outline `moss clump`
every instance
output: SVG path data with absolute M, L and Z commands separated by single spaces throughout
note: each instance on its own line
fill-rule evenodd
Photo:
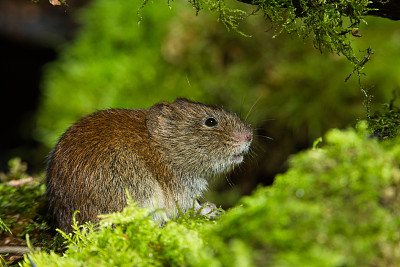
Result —
M 8 163 L 9 169 L 9 173 L 0 173 L 0 179 L 3 183 L 0 182 L 0 217 L 8 227 L 12 228 L 11 225 L 22 217 L 28 220 L 32 220 L 37 214 L 38 210 L 44 202 L 45 186 L 41 182 L 41 178 L 37 176 L 34 177 L 30 176 L 26 173 L 27 169 L 27 163 L 22 162 L 20 158 L 13 158 Z
M 339 0 L 335 1 L 283 0 L 239 0 L 239 2 L 251 3 L 255 6 L 255 10 L 248 11 L 246 7 L 231 8 L 225 3 L 228 1 L 202 0 L 189 0 L 198 14 L 201 9 L 207 9 L 217 13 L 221 22 L 228 27 L 238 31 L 240 22 L 248 17 L 248 15 L 257 14 L 260 10 L 265 18 L 279 26 L 276 31 L 277 35 L 285 31 L 289 33 L 297 33 L 302 39 L 313 35 L 315 47 L 321 50 L 324 48 L 336 53 L 342 54 L 357 67 L 362 60 L 357 58 L 352 48 L 349 35 L 361 37 L 358 33 L 359 24 L 364 21 L 364 17 L 370 9 L 367 7 L 370 2 L 369 0 Z M 144 6 L 149 0 L 143 0 Z
M 389 104 L 383 104 L 383 112 L 377 112 L 369 118 L 368 122 L 370 131 L 372 135 L 381 139 L 391 139 L 397 136 L 399 132 L 400 124 L 400 108 L 394 105 L 395 97 Z
M 132 204 L 126 207 L 122 213 L 116 213 L 103 216 L 105 218 L 101 221 L 99 231 L 93 231 L 93 226 L 89 225 L 77 226 L 75 223 L 75 230 L 74 234 L 67 235 L 63 234 L 69 242 L 69 248 L 63 257 L 53 253 L 48 254 L 40 252 L 31 256 L 31 260 L 38 266 L 75 266 L 79 265 L 86 266 L 183 266 L 188 261 L 188 257 L 192 259 L 198 259 L 205 258 L 201 255 L 207 252 L 204 248 L 204 241 L 198 230 L 201 225 L 207 219 L 181 219 L 176 222 L 172 221 L 166 224 L 164 228 L 160 228 L 159 224 L 152 221 L 148 210 L 139 208 Z
M 253 262 L 260 266 L 394 266 L 400 265 L 400 251 L 398 245 L 400 240 L 399 227 L 400 208 L 399 204 L 400 174 L 400 147 L 392 145 L 400 140 L 382 143 L 368 137 L 364 123 L 358 133 L 354 130 L 344 131 L 332 130 L 325 137 L 326 144 L 323 149 L 311 150 L 298 154 L 291 159 L 291 167 L 286 173 L 277 177 L 273 186 L 269 188 L 260 188 L 253 195 L 242 200 L 242 206 L 233 209 L 216 225 L 214 234 L 221 240 L 221 244 L 239 241 L 245 244 L 252 253 Z M 222 251 L 227 251 L 226 246 L 221 245 Z
M 19 250 L 6 248 L 16 246 L 17 248 L 26 247 L 26 235 L 29 234 L 31 243 L 34 247 L 39 247 L 44 251 L 54 250 L 59 251 L 62 247 L 63 239 L 60 237 L 54 237 L 54 234 L 45 221 L 45 210 L 44 212 L 45 202 L 44 198 L 45 192 L 45 187 L 41 180 L 42 176 L 37 175 L 31 176 L 26 173 L 27 169 L 27 164 L 22 162 L 20 158 L 14 158 L 9 161 L 9 173 L 0 173 L 0 191 L 0 246 L 2 250 L 0 257 L 0 266 L 7 265 L 15 265 L 24 258 L 18 253 L 14 251 Z
M 351 129 L 346 131 L 332 130 L 326 135 L 324 147 L 303 152 L 296 155 L 291 159 L 291 167 L 286 173 L 278 176 L 273 186 L 259 188 L 253 195 L 243 198 L 238 206 L 228 211 L 217 221 L 211 222 L 202 218 L 184 219 L 168 222 L 162 229 L 151 220 L 147 211 L 131 205 L 122 212 L 106 216 L 99 230 L 85 234 L 78 231 L 75 237 L 70 238 L 70 247 L 63 257 L 42 252 L 31 255 L 31 259 L 38 266 L 203 266 L 398 266 L 400 262 L 399 242 L 400 186 L 400 148 L 393 145 L 397 139 L 381 143 L 374 139 L 369 138 L 365 123 L 361 123 L 358 130 Z
M 359 65 L 360 61 L 355 55 L 348 37 L 350 34 L 357 37 L 362 37 L 358 33 L 358 27 L 360 22 L 364 22 L 364 17 L 371 9 L 367 7 L 371 0 L 346 0 L 324 1 L 296 0 L 241 0 L 235 1 L 254 5 L 256 8 L 249 12 L 247 7 L 242 6 L 238 8 L 228 6 L 225 0 L 187 0 L 195 9 L 197 14 L 204 9 L 217 13 L 220 21 L 226 26 L 240 32 L 239 27 L 240 23 L 250 15 L 255 14 L 260 10 L 265 18 L 281 26 L 277 30 L 278 35 L 284 31 L 291 33 L 296 32 L 303 38 L 313 35 L 315 46 L 319 49 L 326 48 L 329 50 L 345 56 L 355 65 Z M 139 19 L 141 19 L 140 12 L 150 0 L 143 0 L 142 4 L 138 11 L 139 15 Z M 168 5 L 173 1 L 168 0 Z M 60 2 L 66 4 L 65 0 Z

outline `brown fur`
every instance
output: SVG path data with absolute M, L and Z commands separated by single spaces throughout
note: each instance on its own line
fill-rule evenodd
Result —
M 81 211 L 77 217 L 79 222 L 89 221 L 98 222 L 97 215 L 122 210 L 126 203 L 126 189 L 138 204 L 143 207 L 165 208 L 173 211 L 170 216 L 176 214 L 176 202 L 184 212 L 192 207 L 194 199 L 204 191 L 211 176 L 228 171 L 241 162 L 241 155 L 247 151 L 252 138 L 252 131 L 249 125 L 242 121 L 235 115 L 219 108 L 189 101 L 185 99 L 177 99 L 174 103 L 161 102 L 148 109 L 113 109 L 96 112 L 81 119 L 68 129 L 62 136 L 51 154 L 47 170 L 47 193 L 51 215 L 55 218 L 56 226 L 67 232 L 71 231 L 72 217 L 75 210 Z M 219 122 L 216 127 L 205 126 L 205 120 L 211 116 Z

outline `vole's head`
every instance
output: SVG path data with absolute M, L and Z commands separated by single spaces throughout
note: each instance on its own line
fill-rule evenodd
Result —
M 192 102 L 186 99 L 178 98 L 173 103 L 163 102 L 157 104 L 151 107 L 146 118 L 146 124 L 151 138 L 157 145 L 162 152 L 166 163 L 182 171 L 194 173 L 201 175 L 208 174 L 218 174 L 229 170 L 243 161 L 243 156 L 249 149 L 253 136 L 251 127 L 237 116 L 221 108 L 211 106 L 199 103 Z

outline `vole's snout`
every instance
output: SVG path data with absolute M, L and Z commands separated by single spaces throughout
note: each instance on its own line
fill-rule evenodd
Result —
M 232 158 L 233 163 L 235 164 L 239 164 L 243 161 L 244 155 L 245 154 L 249 151 L 250 145 L 253 138 L 253 134 L 251 128 L 247 129 L 241 129 L 236 131 L 233 135 L 235 142 Z
M 235 132 L 234 134 L 234 138 L 240 143 L 251 143 L 251 142 L 253 138 L 253 134 L 251 129 L 245 129 L 247 130 L 239 131 Z
M 251 127 L 245 128 L 238 129 L 233 133 L 233 137 L 235 141 L 235 146 L 233 158 L 233 162 L 236 164 L 240 164 L 243 160 L 243 156 L 248 152 L 253 138 L 253 133 Z
M 249 142 L 251 142 L 253 137 L 253 136 L 252 132 L 245 132 L 247 133 L 243 133 L 243 137 L 244 141 Z

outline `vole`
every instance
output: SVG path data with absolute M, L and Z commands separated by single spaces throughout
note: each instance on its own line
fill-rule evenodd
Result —
M 177 215 L 177 204 L 184 213 L 194 205 L 197 210 L 202 206 L 195 199 L 206 190 L 211 177 L 231 170 L 243 161 L 243 155 L 248 151 L 253 138 L 252 128 L 237 116 L 221 108 L 190 101 L 184 98 L 178 98 L 173 103 L 160 102 L 147 109 L 113 109 L 98 111 L 81 119 L 70 127 L 62 136 L 50 154 L 46 173 L 47 196 L 51 215 L 55 220 L 56 226 L 66 232 L 70 232 L 74 210 L 78 210 L 77 219 L 80 223 L 88 221 L 98 222 L 97 215 L 120 211 L 127 205 L 126 189 L 140 207 L 163 208 L 171 210 L 170 217 Z

